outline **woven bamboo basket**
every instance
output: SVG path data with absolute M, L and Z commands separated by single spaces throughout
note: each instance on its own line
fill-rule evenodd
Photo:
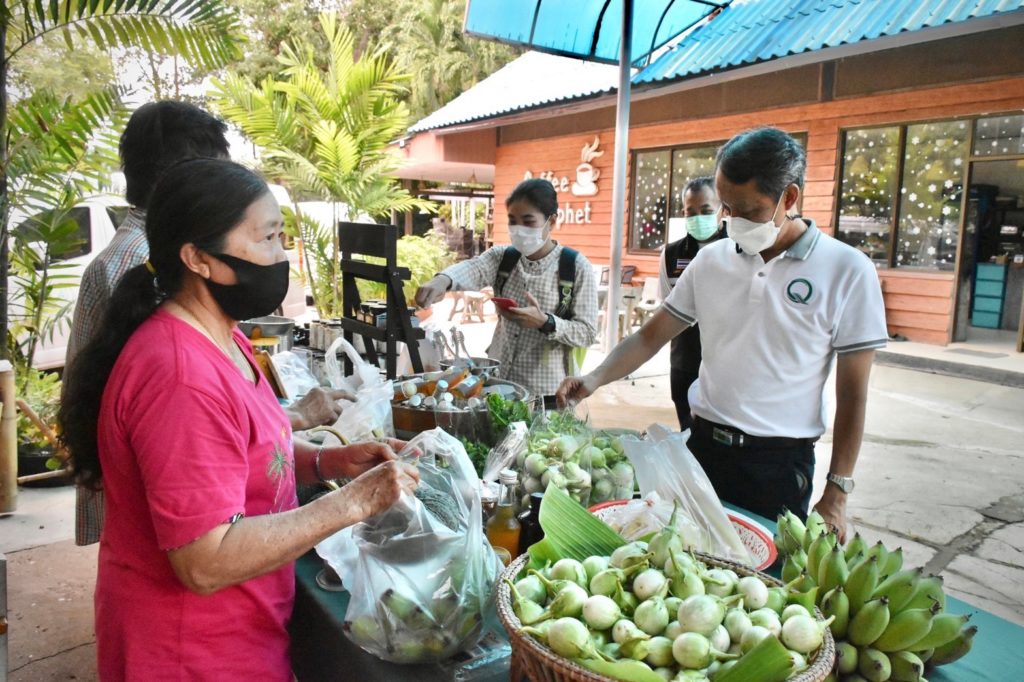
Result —
M 504 571 L 498 584 L 497 609 L 499 617 L 509 634 L 512 648 L 510 682 L 520 682 L 524 677 L 535 682 L 616 682 L 610 678 L 588 670 L 558 655 L 532 637 L 519 631 L 522 625 L 512 610 L 511 591 L 505 579 L 514 582 L 524 570 L 530 555 L 524 554 L 511 563 Z M 787 682 L 821 682 L 827 678 L 835 664 L 835 643 L 830 631 L 826 628 L 823 643 L 809 663 L 809 668 L 787 679 Z M 756 575 L 770 586 L 783 586 L 779 580 L 741 564 L 698 552 L 697 557 L 710 567 L 729 568 L 742 577 Z M 815 608 L 816 618 L 823 620 L 821 612 Z

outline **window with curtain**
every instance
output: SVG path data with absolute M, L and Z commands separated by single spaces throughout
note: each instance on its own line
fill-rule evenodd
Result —
M 954 268 L 959 232 L 963 172 L 968 156 L 969 121 L 956 120 L 897 126 L 848 130 L 844 132 L 838 219 L 836 237 L 867 254 L 880 267 L 898 267 L 947 270 Z

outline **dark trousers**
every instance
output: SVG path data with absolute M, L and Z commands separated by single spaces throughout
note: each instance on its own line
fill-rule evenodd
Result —
M 709 478 L 719 498 L 772 520 L 786 508 L 805 520 L 809 508 L 815 462 L 813 441 L 807 440 L 788 446 L 763 446 L 754 441 L 743 446 L 725 445 L 713 439 L 708 423 L 697 420 L 687 444 Z
M 691 428 L 692 418 L 688 398 L 688 390 L 691 385 L 698 377 L 698 372 L 689 372 L 672 368 L 670 372 L 670 382 L 671 396 L 676 410 L 681 432 Z

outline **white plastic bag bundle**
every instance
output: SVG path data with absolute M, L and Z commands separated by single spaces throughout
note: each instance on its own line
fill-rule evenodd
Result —
M 388 511 L 337 533 L 315 547 L 341 578 L 351 596 L 343 629 L 351 640 L 371 654 L 396 663 L 423 663 L 443 660 L 477 643 L 487 610 L 493 608 L 492 591 L 503 567 L 483 534 L 479 479 L 461 443 L 438 428 L 418 435 L 399 456 L 409 459 L 414 448 L 422 453 L 418 461 L 421 481 L 416 497 L 405 495 Z
M 342 413 L 332 427 L 350 443 L 394 435 L 392 412 L 393 386 L 391 381 L 384 378 L 374 366 L 362 359 L 353 347 L 343 338 L 337 338 L 325 353 L 325 368 L 332 387 L 346 390 L 356 396 L 356 402 L 340 401 Z M 344 376 L 337 355 L 339 351 L 344 352 L 353 364 L 353 375 Z M 337 444 L 337 439 L 329 432 L 324 441 L 327 446 Z
M 319 387 L 319 383 L 314 375 L 310 371 L 305 360 L 290 351 L 282 351 L 270 357 L 280 377 L 286 393 L 290 398 L 299 398 L 305 395 L 314 388 Z
M 646 439 L 622 438 L 622 445 L 634 467 L 641 495 L 645 497 L 655 491 L 663 500 L 678 501 L 681 513 L 696 523 L 707 538 L 707 546 L 701 549 L 714 555 L 751 565 L 753 560 L 727 516 L 724 508 L 702 468 L 686 445 L 688 432 L 679 433 L 660 425 L 648 426 Z

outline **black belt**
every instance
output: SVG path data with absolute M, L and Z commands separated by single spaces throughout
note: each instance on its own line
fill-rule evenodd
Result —
M 733 427 L 712 422 L 694 414 L 692 428 L 693 432 L 706 436 L 716 443 L 729 447 L 754 447 L 777 448 L 796 447 L 810 445 L 816 442 L 816 438 L 763 437 L 747 434 Z

